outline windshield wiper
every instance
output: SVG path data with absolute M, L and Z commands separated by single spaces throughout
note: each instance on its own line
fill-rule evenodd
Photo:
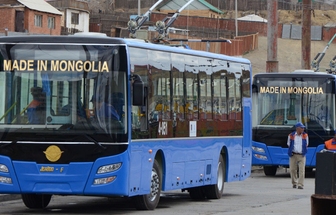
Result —
M 101 144 L 93 138 L 87 134 L 84 133 L 83 136 L 84 136 L 89 140 L 93 142 L 97 145 L 102 149 L 104 150 L 107 148 Z
M 17 140 L 14 140 L 9 143 L 4 144 L 0 146 L 0 148 L 4 148 L 10 145 L 13 145 L 17 143 Z

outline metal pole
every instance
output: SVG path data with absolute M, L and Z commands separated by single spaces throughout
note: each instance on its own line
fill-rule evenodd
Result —
M 141 14 L 141 4 L 140 0 L 138 0 L 138 16 L 142 15 Z
M 237 0 L 235 0 L 235 28 L 236 34 L 234 35 L 238 36 L 238 28 L 237 13 L 238 12 L 237 5 Z
M 278 14 L 277 10 L 278 6 L 278 1 L 276 0 L 267 0 L 267 12 L 268 10 L 267 19 L 267 54 L 266 71 L 267 73 L 278 72 L 277 48 L 278 28 Z
M 302 46 L 301 44 L 302 51 L 301 68 L 304 69 L 310 69 L 311 67 L 310 59 L 311 51 L 311 0 L 303 0 L 302 3 L 302 42 Z
M 217 40 L 219 37 L 219 14 L 218 12 L 217 23 Z M 218 0 L 218 4 L 217 8 L 219 9 L 219 0 Z

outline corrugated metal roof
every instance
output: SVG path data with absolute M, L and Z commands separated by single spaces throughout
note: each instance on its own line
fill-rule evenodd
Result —
M 204 0 L 197 0 L 200 2 L 210 9 L 211 10 L 217 13 L 223 14 L 224 12 L 220 10 L 211 4 Z
M 195 0 L 189 5 L 188 6 L 185 10 L 203 10 L 208 9 L 217 13 L 221 14 L 225 13 L 204 0 Z M 190 0 L 172 0 L 160 7 L 160 9 L 169 10 L 178 10 Z
M 25 6 L 32 10 L 40 11 L 41 12 L 45 12 L 53 14 L 62 15 L 62 13 L 58 10 L 52 6 L 44 0 L 16 0 Z
M 247 15 L 243 17 L 237 18 L 237 20 L 248 21 L 263 22 L 267 23 L 267 19 L 265 19 L 259 16 L 254 14 L 249 14 L 251 15 Z
M 336 27 L 336 22 L 330 21 L 323 26 L 325 27 Z

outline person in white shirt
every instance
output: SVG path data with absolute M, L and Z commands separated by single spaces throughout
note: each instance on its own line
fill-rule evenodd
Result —
M 304 133 L 305 126 L 300 122 L 298 122 L 295 126 L 296 130 L 288 135 L 288 140 L 287 140 L 289 160 L 290 172 L 293 188 L 303 189 L 304 185 L 306 158 L 307 148 L 309 143 L 308 139 L 308 135 L 305 131 Z

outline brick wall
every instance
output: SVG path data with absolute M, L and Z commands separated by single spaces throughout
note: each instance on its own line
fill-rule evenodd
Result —
M 7 30 L 10 31 L 15 31 L 15 9 L 9 8 L 0 8 L 0 32 L 5 32 L 5 28 L 9 29 Z
M 39 11 L 29 10 L 27 7 L 25 10 L 25 14 L 24 23 L 25 29 L 27 29 L 29 33 L 34 34 L 41 34 L 60 35 L 61 33 L 61 16 L 59 15 L 52 14 L 40 12 Z M 35 25 L 34 18 L 35 20 L 35 15 L 42 15 L 42 27 L 36 26 Z M 48 26 L 48 17 L 54 17 L 55 19 L 55 29 L 49 29 Z
M 214 17 L 212 18 L 221 17 L 221 14 L 216 13 L 211 11 L 212 10 L 183 10 L 180 14 L 180 15 L 191 16 L 209 17 Z M 177 11 L 175 10 L 165 10 L 161 9 L 160 12 L 166 14 L 173 14 Z
M 28 33 L 33 34 L 43 34 L 60 35 L 61 33 L 61 17 L 62 16 L 53 14 L 40 12 L 38 11 L 31 10 L 28 8 L 24 8 L 24 29 L 26 29 Z M 0 33 L 1 33 L 5 32 L 5 28 L 7 28 L 9 32 L 15 32 L 15 10 L 19 8 L 3 7 L 5 8 L 0 8 Z M 35 26 L 34 20 L 35 14 L 43 15 L 42 16 L 42 27 L 39 27 Z M 54 17 L 55 19 L 55 29 L 49 29 L 48 26 L 48 17 Z

